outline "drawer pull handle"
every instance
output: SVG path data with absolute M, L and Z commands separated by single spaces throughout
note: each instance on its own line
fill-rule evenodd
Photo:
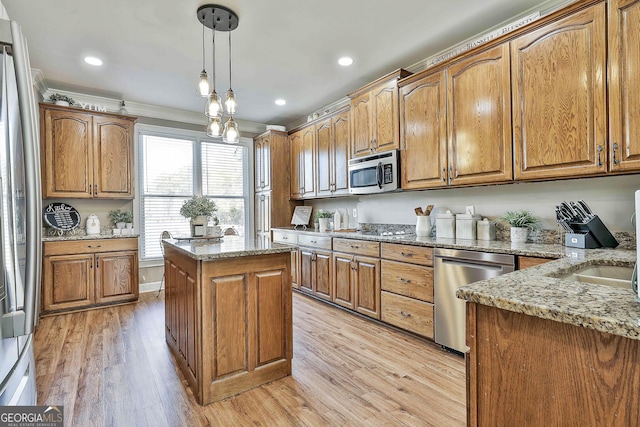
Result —
M 91 246 L 93 245 L 88 245 L 88 248 L 100 248 L 101 246 L 102 245 Z
M 359 245 L 350 245 L 351 248 L 358 249 L 359 247 Z
M 414 255 L 411 253 L 400 252 L 401 255 L 405 257 L 411 257 Z
M 401 310 L 400 311 L 400 315 L 402 315 L 404 317 L 411 317 L 411 313 L 406 313 Z
M 288 237 L 284 236 L 281 238 L 284 240 L 288 240 Z
M 412 282 L 411 281 L 410 279 L 405 279 L 401 277 L 399 277 L 399 280 L 400 282 L 408 284 Z
M 318 242 L 315 240 L 311 240 L 311 243 L 315 244 Z

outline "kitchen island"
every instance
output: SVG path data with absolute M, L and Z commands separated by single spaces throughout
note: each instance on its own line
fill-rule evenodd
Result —
M 457 297 L 467 300 L 467 344 L 470 348 L 467 359 L 468 426 L 508 425 L 636 425 L 640 407 L 637 395 L 640 383 L 640 306 L 629 287 L 615 287 L 572 280 L 572 273 L 590 266 L 632 267 L 636 258 L 635 251 L 603 249 L 582 250 L 580 259 L 566 258 L 458 288 Z
M 291 374 L 292 342 L 292 314 L 290 268 L 292 247 L 259 239 L 255 240 L 237 236 L 225 236 L 222 241 L 180 241 L 172 239 L 164 240 L 165 302 L 165 334 L 170 350 L 193 392 L 199 404 L 206 405 Z

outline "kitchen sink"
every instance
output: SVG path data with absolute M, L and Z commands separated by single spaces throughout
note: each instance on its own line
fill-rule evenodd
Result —
M 621 266 L 599 265 L 589 265 L 567 274 L 557 277 L 565 280 L 602 285 L 619 288 L 627 288 L 631 289 L 631 279 L 633 272 L 633 267 Z

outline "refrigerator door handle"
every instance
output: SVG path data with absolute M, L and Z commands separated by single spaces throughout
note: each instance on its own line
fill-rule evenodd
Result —
M 24 147 L 26 190 L 26 257 L 24 306 L 25 314 L 25 325 L 24 334 L 33 333 L 35 324 L 37 324 L 41 270 L 41 240 L 42 236 L 41 209 L 41 192 L 38 125 L 36 118 L 35 101 L 31 76 L 31 70 L 26 43 L 22 36 L 20 25 L 16 21 L 11 21 L 11 31 L 13 39 L 13 56 L 14 60 Z

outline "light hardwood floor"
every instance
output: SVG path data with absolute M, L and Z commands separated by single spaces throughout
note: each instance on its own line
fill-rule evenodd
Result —
M 437 345 L 417 339 L 298 294 L 294 292 L 294 355 L 292 376 L 254 389 L 232 398 L 203 407 L 196 403 L 182 376 L 176 368 L 164 339 L 164 300 L 150 293 L 141 295 L 140 303 L 42 318 L 35 334 L 36 367 L 39 404 L 64 405 L 65 426 L 387 426 L 456 426 L 465 424 L 465 382 L 463 358 L 443 351 Z

